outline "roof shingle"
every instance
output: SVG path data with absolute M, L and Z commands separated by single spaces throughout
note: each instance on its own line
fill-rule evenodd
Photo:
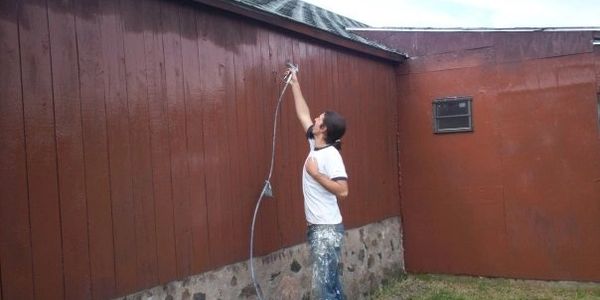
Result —
M 373 41 L 368 40 L 350 31 L 345 30 L 349 27 L 358 28 L 368 28 L 369 26 L 354 20 L 300 0 L 229 0 L 246 6 L 273 14 L 323 30 L 338 36 L 358 42 L 382 50 L 406 56 L 404 53 Z

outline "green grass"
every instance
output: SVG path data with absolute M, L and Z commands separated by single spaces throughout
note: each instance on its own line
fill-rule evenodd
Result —
M 490 299 L 527 300 L 532 299 L 536 300 L 549 299 L 554 300 L 571 299 L 600 300 L 600 283 L 554 282 L 546 281 L 524 280 L 459 276 L 423 274 L 415 275 L 401 276 L 390 280 L 384 285 L 372 293 L 371 299 L 381 300 L 396 299 L 437 300 L 463 300 L 478 299 L 485 300 Z

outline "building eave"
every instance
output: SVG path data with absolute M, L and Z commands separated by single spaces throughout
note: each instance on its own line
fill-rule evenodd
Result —
M 392 62 L 396 63 L 400 63 L 404 61 L 409 57 L 406 54 L 382 49 L 358 42 L 306 24 L 287 17 L 260 10 L 237 1 L 225 0 L 192 0 L 195 2 L 220 9 L 228 12 L 246 17 L 294 32 L 322 41 L 345 48 Z

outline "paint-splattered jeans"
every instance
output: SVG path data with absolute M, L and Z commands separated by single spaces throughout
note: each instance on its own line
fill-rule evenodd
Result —
M 312 293 L 313 297 L 310 299 L 327 300 L 338 299 L 343 300 L 344 298 L 341 281 L 338 269 L 338 265 L 341 261 L 341 251 L 344 233 L 344 228 L 343 224 L 327 225 L 313 225 L 308 225 L 307 236 L 310 249 L 313 268 L 312 285 Z

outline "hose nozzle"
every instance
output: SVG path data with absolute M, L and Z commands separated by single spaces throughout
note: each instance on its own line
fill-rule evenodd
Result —
M 286 65 L 289 69 L 290 71 L 295 73 L 299 72 L 299 70 L 298 65 L 293 64 L 291 61 L 288 61 L 286 64 Z
M 286 62 L 286 66 L 288 69 L 288 70 L 283 78 L 284 82 L 288 83 L 291 81 L 292 75 L 293 74 L 298 73 L 299 71 L 298 65 L 293 64 L 291 61 L 287 61 L 289 62 Z

